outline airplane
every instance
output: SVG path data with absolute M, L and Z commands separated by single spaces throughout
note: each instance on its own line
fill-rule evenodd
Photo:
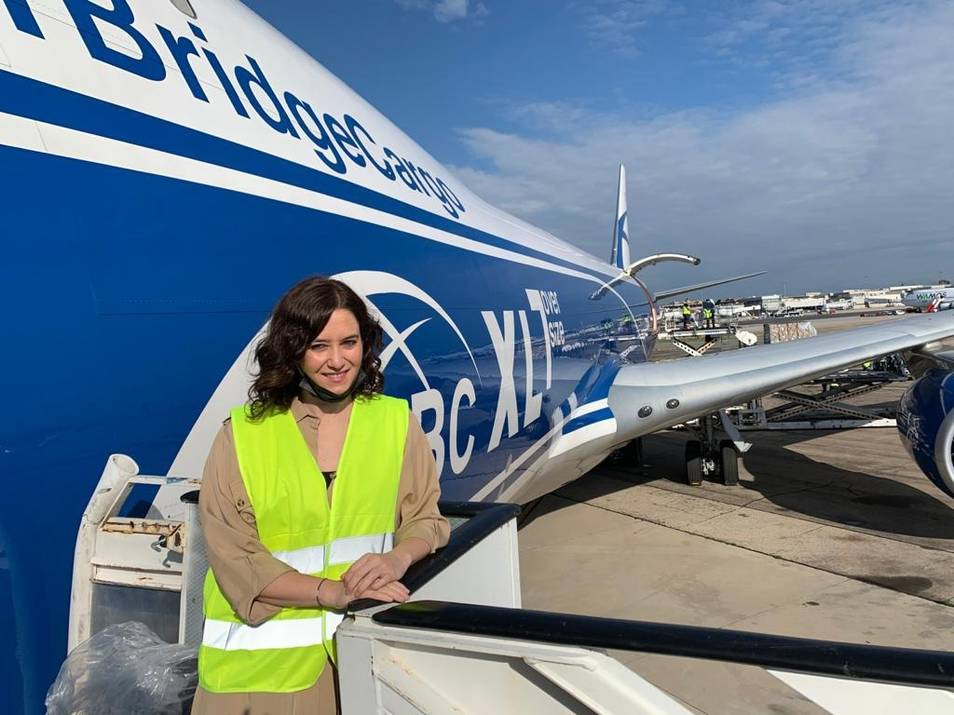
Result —
M 954 308 L 954 287 L 928 287 L 909 290 L 902 295 L 902 303 L 906 306 L 915 309 L 920 312 L 935 312 Z
M 649 363 L 657 333 L 657 294 L 636 275 L 624 244 L 614 243 L 616 261 L 605 262 L 485 203 L 354 91 L 242 4 L 231 0 L 0 0 L 0 146 L 5 253 L 0 284 L 4 317 L 3 390 L 8 407 L 0 435 L 0 712 L 36 714 L 65 654 L 73 546 L 79 519 L 110 453 L 129 454 L 146 474 L 199 476 L 212 436 L 230 407 L 245 401 L 251 349 L 275 301 L 289 286 L 310 273 L 339 277 L 367 297 L 389 338 L 383 354 L 387 393 L 407 398 L 430 439 L 446 499 L 527 502 L 584 474 L 617 448 L 653 432 L 884 354 L 911 349 L 924 369 L 902 403 L 902 436 L 929 478 L 954 496 L 951 444 L 954 427 L 954 357 L 940 342 L 954 334 L 954 312 L 918 316 L 831 335 L 682 361 Z M 697 441 L 692 452 L 719 459 L 718 445 Z
M 630 250 L 625 167 L 620 163 L 618 174 L 617 207 L 614 224 L 610 263 L 618 269 L 618 274 L 593 292 L 590 299 L 598 300 L 619 283 L 639 282 L 635 274 L 643 269 L 662 262 L 679 262 L 697 266 L 701 264 L 701 259 L 692 255 L 668 252 L 653 254 L 635 261 L 631 260 Z M 653 298 L 658 301 L 712 287 L 764 275 L 764 270 L 743 275 L 653 293 Z

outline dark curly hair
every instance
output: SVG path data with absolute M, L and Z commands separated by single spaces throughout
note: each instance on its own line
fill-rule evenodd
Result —
M 272 409 L 287 410 L 299 390 L 301 375 L 299 367 L 306 351 L 315 338 L 325 327 L 335 309 L 346 309 L 354 315 L 359 326 L 363 352 L 361 364 L 364 378 L 354 391 L 355 396 L 370 397 L 382 391 L 384 382 L 379 355 L 383 344 L 383 332 L 376 320 L 369 314 L 366 304 L 354 291 L 341 281 L 318 276 L 303 279 L 283 295 L 273 310 L 264 336 L 256 346 L 255 355 L 258 371 L 249 392 L 248 414 L 254 419 L 259 419 Z

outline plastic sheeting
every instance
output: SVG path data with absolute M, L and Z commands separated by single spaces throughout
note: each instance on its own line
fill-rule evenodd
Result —
M 141 622 L 129 622 L 109 626 L 78 646 L 68 656 L 46 697 L 47 715 L 179 715 L 189 712 L 197 683 L 197 652 L 195 647 L 166 643 Z

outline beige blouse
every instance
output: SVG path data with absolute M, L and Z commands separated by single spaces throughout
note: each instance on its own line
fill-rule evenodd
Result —
M 226 420 L 215 439 L 205 466 L 199 503 L 202 526 L 208 548 L 208 559 L 222 594 L 242 620 L 251 625 L 258 625 L 277 613 L 281 608 L 255 600 L 274 579 L 293 569 L 273 556 L 258 538 L 255 515 L 239 469 L 230 422 Z M 437 510 L 440 488 L 434 458 L 422 429 L 412 413 L 409 422 L 395 512 L 395 545 L 411 537 L 420 538 L 430 545 L 432 551 L 446 544 L 449 536 L 449 523 Z M 329 667 L 313 688 L 297 693 L 211 694 L 198 689 L 192 715 L 236 713 L 282 715 L 303 712 L 325 712 L 328 702 L 326 676 L 332 674 Z M 317 438 L 321 417 L 318 407 L 295 398 L 290 409 L 309 448 L 317 461 Z M 318 691 L 325 691 L 319 710 Z M 333 480 L 327 494 L 331 500 L 334 485 Z

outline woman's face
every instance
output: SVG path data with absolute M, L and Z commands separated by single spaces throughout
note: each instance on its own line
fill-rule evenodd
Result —
M 352 312 L 346 309 L 335 309 L 324 328 L 305 351 L 300 368 L 317 385 L 336 394 L 342 394 L 350 389 L 360 370 L 363 349 L 358 322 Z

